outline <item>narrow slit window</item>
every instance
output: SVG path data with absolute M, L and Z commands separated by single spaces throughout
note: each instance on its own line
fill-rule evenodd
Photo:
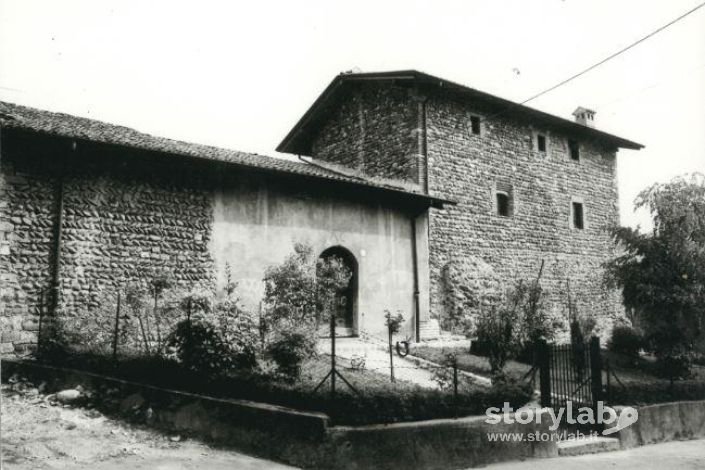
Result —
M 477 116 L 471 116 L 470 118 L 471 130 L 472 134 L 476 135 L 480 135 L 481 133 L 481 122 L 479 117 Z
M 574 140 L 569 140 L 568 144 L 569 148 L 570 158 L 575 161 L 579 161 L 580 159 L 580 147 L 578 142 Z
M 578 202 L 572 202 L 573 224 L 573 228 L 578 229 L 584 229 L 584 215 L 583 204 Z
M 541 134 L 537 134 L 537 147 L 538 151 L 542 152 L 546 152 L 546 136 Z
M 496 192 L 496 201 L 497 215 L 505 217 L 510 217 L 510 198 L 508 194 L 504 192 Z

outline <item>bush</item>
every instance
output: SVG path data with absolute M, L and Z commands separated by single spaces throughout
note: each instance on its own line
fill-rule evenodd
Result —
M 666 381 L 646 383 L 629 383 L 624 386 L 613 386 L 610 395 L 610 401 L 615 404 L 624 405 L 644 405 L 677 401 L 701 400 L 705 400 L 705 382 L 694 380 L 677 381 L 672 384 Z
M 638 357 L 640 349 L 643 347 L 643 339 L 640 333 L 630 326 L 617 326 L 613 328 L 611 339 L 608 346 L 610 351 L 626 355 L 632 357 Z
M 660 377 L 666 378 L 673 380 L 687 379 L 691 377 L 692 373 L 692 359 L 686 355 L 682 355 L 680 356 L 667 356 L 657 358 L 656 366 L 654 372 Z
M 303 361 L 313 356 L 316 351 L 316 342 L 314 334 L 310 329 L 302 328 L 294 328 L 296 329 L 283 330 L 279 331 L 271 342 L 267 346 L 267 354 L 277 365 L 277 370 L 287 378 L 291 380 L 299 378 Z
M 489 346 L 487 340 L 481 339 L 476 339 L 472 340 L 470 347 L 470 353 L 477 356 L 486 357 L 489 355 Z
M 519 315 L 515 305 L 513 309 L 510 305 L 503 304 L 498 307 L 482 312 L 479 317 L 477 323 L 477 333 L 478 339 L 487 347 L 487 356 L 490 363 L 492 376 L 501 374 L 506 363 L 517 351 L 519 344 L 519 334 L 520 332 L 518 324 Z
M 228 345 L 213 325 L 205 321 L 194 321 L 184 320 L 178 324 L 169 341 L 169 348 L 173 350 L 176 358 L 186 369 L 208 375 L 220 375 L 232 368 L 234 364 L 233 354 Z

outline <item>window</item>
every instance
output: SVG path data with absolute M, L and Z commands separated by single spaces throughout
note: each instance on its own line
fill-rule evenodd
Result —
M 547 145 L 546 144 L 546 136 L 541 134 L 537 134 L 537 147 L 538 151 L 542 152 L 546 152 Z
M 477 116 L 471 116 L 470 118 L 471 130 L 472 134 L 476 135 L 480 135 L 481 133 L 481 122 L 479 117 Z
M 573 228 L 578 229 L 584 229 L 584 217 L 583 204 L 579 202 L 572 202 L 572 218 Z
M 513 188 L 510 182 L 503 181 L 499 181 L 495 183 L 494 194 L 494 210 L 496 215 L 504 217 L 512 217 L 514 212 L 514 201 Z
M 579 144 L 577 141 L 573 140 L 569 140 L 568 143 L 570 158 L 575 161 L 579 161 L 580 159 L 580 149 Z
M 496 192 L 496 203 L 497 215 L 505 217 L 510 217 L 510 199 L 508 194 L 504 192 Z

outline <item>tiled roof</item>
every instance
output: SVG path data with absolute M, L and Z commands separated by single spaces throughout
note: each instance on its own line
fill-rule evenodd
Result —
M 517 103 L 447 80 L 414 70 L 404 70 L 400 71 L 361 73 L 343 73 L 335 77 L 279 145 L 277 151 L 303 155 L 310 155 L 312 138 L 320 122 L 325 120 L 327 115 L 335 109 L 337 100 L 342 99 L 352 85 L 396 81 L 419 84 L 436 89 L 453 91 L 461 96 L 487 103 L 497 110 L 496 116 L 502 115 L 548 125 L 570 134 L 585 138 L 601 140 L 615 147 L 639 150 L 643 145 L 582 124 L 543 112 L 533 108 Z
M 343 182 L 364 187 L 371 187 L 433 200 L 434 198 L 400 185 L 396 185 L 387 181 L 381 182 L 325 168 L 319 165 L 270 157 L 262 155 L 175 140 L 143 133 L 131 128 L 67 114 L 52 112 L 0 101 L 0 127 L 26 130 L 48 135 L 120 146 L 175 155 L 225 162 L 249 168 Z

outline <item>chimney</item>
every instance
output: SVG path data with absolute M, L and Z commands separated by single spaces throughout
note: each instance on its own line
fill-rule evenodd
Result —
M 572 113 L 575 118 L 575 122 L 582 125 L 593 128 L 595 127 L 595 111 L 583 107 L 579 107 Z

